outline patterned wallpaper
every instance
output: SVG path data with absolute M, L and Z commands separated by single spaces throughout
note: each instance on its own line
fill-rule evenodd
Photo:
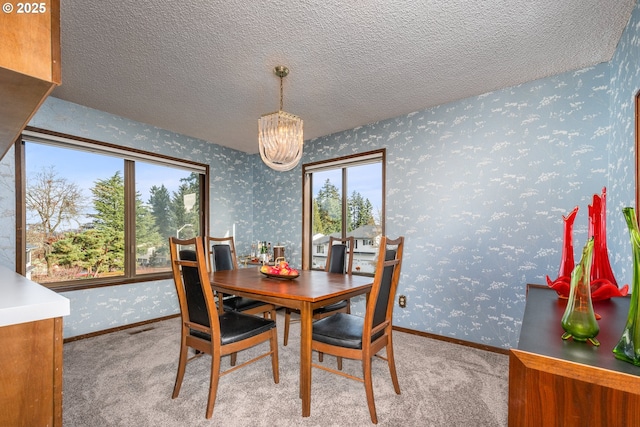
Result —
M 610 196 L 608 200 L 608 239 L 611 263 L 620 286 L 622 277 L 625 284 L 632 280 L 631 246 L 627 228 L 621 225 L 624 221 L 620 210 L 626 206 L 635 206 L 635 139 L 635 96 L 640 90 L 640 24 L 640 3 L 637 3 L 630 20 L 618 44 L 617 51 L 610 62 L 611 72 L 611 93 L 609 106 L 610 118 L 609 139 L 607 149 L 609 154 L 608 169 Z
M 573 231 L 577 258 L 586 239 L 588 227 L 587 207 L 593 196 L 607 186 L 608 243 L 611 262 L 619 284 L 631 283 L 630 246 L 620 208 L 634 203 L 633 95 L 640 85 L 637 67 L 640 16 L 637 6 L 611 62 L 432 108 L 305 142 L 304 163 L 380 148 L 387 148 L 387 235 L 406 237 L 405 258 L 399 292 L 407 296 L 407 309 L 396 308 L 393 321 L 398 326 L 507 349 L 517 345 L 527 283 L 545 283 L 545 276 L 557 276 L 562 247 L 562 217 L 578 205 L 580 209 Z M 301 167 L 282 174 L 264 167 L 258 155 L 252 156 L 49 97 L 30 125 L 211 164 L 211 221 L 213 234 L 230 232 L 234 225 L 240 251 L 245 251 L 251 241 L 260 239 L 284 244 L 293 265 L 301 262 Z M 164 281 L 64 293 L 71 301 L 71 315 L 64 320 L 64 335 L 68 337 L 178 312 L 172 282 Z M 0 164 L 0 201 L 3 213 L 14 216 L 12 156 L 6 155 Z M 0 262 L 12 266 L 15 236 L 0 238 Z M 14 236 L 13 219 L 0 221 L 4 236 Z M 355 301 L 354 312 L 363 312 L 363 299 Z
M 204 163 L 210 164 L 210 207 L 212 214 L 210 220 L 211 234 L 216 235 L 230 235 L 235 226 L 236 238 L 241 242 L 249 242 L 252 238 L 252 176 L 250 156 L 224 147 L 170 132 L 65 101 L 49 97 L 31 121 L 29 125 L 60 132 Z M 179 309 L 173 281 L 161 281 L 100 288 L 63 293 L 71 302 L 71 314 L 64 319 L 64 337 L 70 337 L 178 313 Z M 0 197 L 3 210 L 13 210 L 11 221 L 1 220 L 0 224 L 8 235 L 15 234 L 15 220 L 14 195 L 4 197 L 5 190 L 13 192 L 13 156 L 6 155 L 0 164 L 2 183 Z M 7 249 L 4 245 L 0 251 L 0 262 L 13 266 L 15 255 L 15 236 L 12 243 Z M 5 257 L 10 248 L 11 255 Z
M 592 196 L 607 185 L 607 152 L 609 112 L 609 67 L 603 65 L 530 83 L 316 139 L 306 143 L 304 163 L 385 147 L 387 151 L 387 234 L 393 237 L 403 235 L 407 238 L 399 293 L 407 296 L 407 309 L 395 308 L 394 325 L 498 347 L 517 346 L 527 283 L 544 283 L 547 273 L 553 278 L 557 275 L 562 247 L 562 217 L 577 205 L 581 206 L 575 228 L 575 241 L 583 245 L 588 230 L 587 208 Z M 256 194 L 253 201 L 256 214 L 270 217 L 265 223 L 256 226 L 262 234 L 279 224 L 292 223 L 291 232 L 300 237 L 299 214 L 282 208 L 277 215 L 269 204 L 274 197 Z M 295 199 L 300 197 L 300 169 L 295 169 L 289 185 L 279 185 L 275 192 L 289 193 L 296 189 Z M 254 176 L 269 180 L 272 174 L 256 164 Z M 365 305 L 361 302 L 354 312 L 362 312 Z

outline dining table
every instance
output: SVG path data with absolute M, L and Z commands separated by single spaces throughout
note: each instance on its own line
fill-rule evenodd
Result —
M 310 417 L 311 389 L 312 347 L 312 334 L 313 312 L 317 308 L 360 295 L 369 293 L 373 284 L 373 277 L 369 276 L 331 273 L 320 270 L 300 270 L 298 277 L 292 279 L 267 276 L 257 267 L 211 272 L 209 276 L 212 289 L 217 292 L 224 294 L 241 296 L 273 304 L 278 307 L 286 307 L 299 310 L 301 330 L 300 343 L 300 397 L 302 401 L 302 417 Z

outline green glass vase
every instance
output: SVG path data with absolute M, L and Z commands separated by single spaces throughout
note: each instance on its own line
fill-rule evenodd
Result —
M 626 207 L 622 210 L 628 227 L 631 243 L 633 259 L 633 274 L 632 291 L 630 299 L 630 305 L 626 324 L 621 338 L 613 350 L 614 355 L 618 359 L 640 366 L 640 314 L 638 310 L 638 301 L 640 297 L 640 233 L 634 209 L 630 207 Z
M 562 326 L 565 331 L 561 339 L 573 338 L 574 341 L 583 342 L 589 341 L 596 346 L 600 345 L 599 341 L 595 338 L 599 332 L 599 328 L 593 308 L 591 297 L 590 280 L 590 274 L 593 256 L 594 241 L 592 237 L 584 246 L 582 256 L 580 262 L 576 265 L 571 274 L 571 283 L 567 305 L 566 309 L 561 321 Z

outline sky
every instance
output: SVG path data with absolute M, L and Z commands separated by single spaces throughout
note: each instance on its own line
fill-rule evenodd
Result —
M 105 180 L 110 178 L 118 171 L 124 177 L 124 161 L 120 158 L 99 154 L 61 148 L 44 144 L 31 143 L 27 142 L 25 146 L 25 155 L 27 186 L 35 178 L 36 174 L 47 171 L 52 167 L 56 178 L 64 178 L 69 182 L 75 183 L 82 190 L 85 213 L 90 213 L 91 207 L 92 194 L 90 190 L 98 180 Z M 164 184 L 171 194 L 179 188 L 181 178 L 187 177 L 190 173 L 184 170 L 136 161 L 136 189 L 140 194 L 143 202 L 148 202 L 150 188 L 154 185 L 159 187 Z M 81 222 L 90 222 L 89 218 L 83 218 Z M 28 216 L 27 223 L 34 222 Z M 70 224 L 69 228 L 75 228 L 76 224 Z
M 91 205 L 91 195 L 90 189 L 96 181 L 111 178 L 117 170 L 124 176 L 124 161 L 120 158 L 87 152 L 60 148 L 44 144 L 26 142 L 25 149 L 26 170 L 28 183 L 38 173 L 48 169 L 53 166 L 53 170 L 57 177 L 65 178 L 70 182 L 74 182 L 83 190 L 84 204 Z M 149 190 L 153 185 L 160 186 L 164 184 L 171 194 L 179 188 L 180 179 L 189 175 L 189 171 L 142 162 L 136 162 L 136 189 L 141 194 L 143 202 L 147 202 L 149 198 Z M 374 214 L 380 210 L 382 197 L 381 186 L 381 163 L 349 167 L 348 180 L 348 197 L 355 191 L 359 192 L 364 198 L 369 199 L 374 208 Z M 333 171 L 317 172 L 314 187 L 315 196 L 328 177 L 335 186 L 341 189 L 341 169 Z
M 374 212 L 381 208 L 382 198 L 382 192 L 381 163 L 376 163 L 350 167 L 347 178 L 348 182 L 348 195 L 350 197 L 353 191 L 357 191 L 363 198 L 368 199 L 374 207 Z M 341 190 L 341 169 L 332 171 L 318 172 L 314 173 L 314 197 L 316 197 L 318 192 L 322 187 L 327 178 L 337 187 Z

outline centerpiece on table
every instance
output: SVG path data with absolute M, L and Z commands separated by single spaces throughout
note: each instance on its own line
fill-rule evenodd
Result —
M 273 266 L 264 265 L 260 268 L 260 272 L 268 277 L 283 279 L 294 279 L 299 277 L 299 271 L 296 269 L 289 266 L 288 262 L 284 261 L 280 261 Z

